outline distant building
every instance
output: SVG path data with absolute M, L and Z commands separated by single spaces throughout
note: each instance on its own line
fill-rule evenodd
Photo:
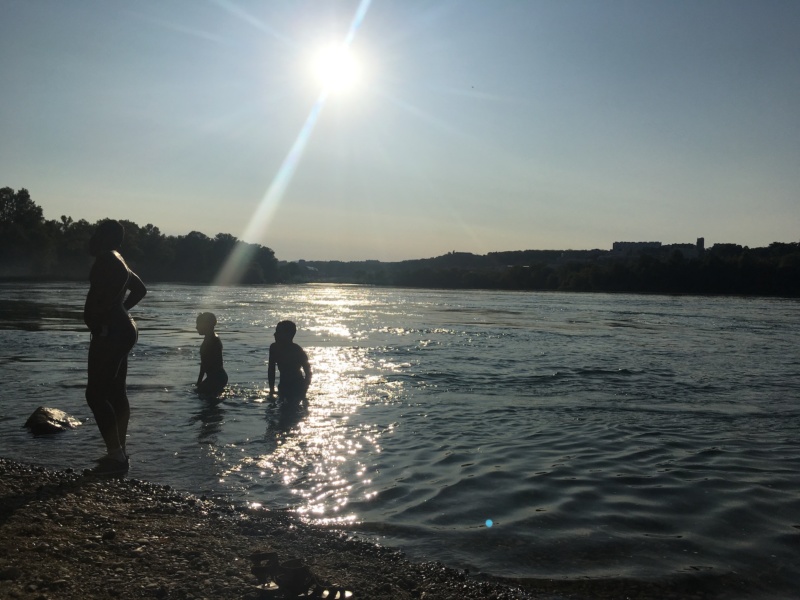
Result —
M 665 259 L 676 252 L 680 253 L 685 259 L 692 259 L 700 257 L 704 251 L 704 238 L 699 237 L 695 244 L 688 243 L 672 244 L 663 244 L 657 241 L 637 242 L 614 242 L 610 253 L 607 258 L 611 260 L 629 259 L 642 253 Z
M 614 242 L 612 248 L 613 251 L 618 252 L 628 252 L 639 251 L 645 249 L 657 249 L 662 247 L 661 242 L 655 241 L 648 242 Z

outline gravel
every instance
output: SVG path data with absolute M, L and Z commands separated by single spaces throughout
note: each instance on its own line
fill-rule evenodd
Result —
M 756 597 L 739 582 L 725 579 L 670 578 L 662 581 L 615 579 L 502 579 L 448 568 L 438 562 L 410 562 L 402 553 L 361 540 L 343 532 L 311 526 L 284 511 L 242 509 L 220 501 L 180 492 L 169 487 L 128 478 L 105 478 L 23 464 L 0 458 L 0 598 L 79 600 L 121 598 L 262 600 L 274 598 L 385 599 L 541 600 L 684 599 L 700 600 Z
M 510 599 L 539 598 L 510 583 L 471 576 L 436 563 L 411 563 L 402 554 L 334 531 L 308 526 L 287 512 L 239 510 L 218 501 L 195 497 L 164 486 L 126 478 L 103 478 L 21 464 L 0 458 L 0 598 L 61 599 L 137 598 L 180 599 L 246 599 L 304 597 L 296 589 L 289 595 L 290 584 L 305 582 L 310 597 L 334 597 L 336 592 L 354 600 L 367 598 L 418 599 Z M 275 571 L 301 574 L 280 580 L 284 585 L 275 590 Z

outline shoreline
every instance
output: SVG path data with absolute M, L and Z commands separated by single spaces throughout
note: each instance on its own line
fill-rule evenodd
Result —
M 69 470 L 57 471 L 0 458 L 0 597 L 41 599 L 146 598 L 229 598 L 244 599 L 308 597 L 273 589 L 258 578 L 259 554 L 275 553 L 282 564 L 297 558 L 313 575 L 317 593 L 334 590 L 353 592 L 350 598 L 407 598 L 524 599 L 536 597 L 509 582 L 477 577 L 433 563 L 410 563 L 403 554 L 355 538 L 347 534 L 306 525 L 290 513 L 260 509 L 240 511 L 222 501 L 200 498 L 163 486 L 132 479 L 88 477 Z
M 662 581 L 611 579 L 506 579 L 449 568 L 438 562 L 412 562 L 400 551 L 386 548 L 342 532 L 308 525 L 289 512 L 260 509 L 237 509 L 234 505 L 134 479 L 87 477 L 71 470 L 59 471 L 0 458 L 0 597 L 43 600 L 51 599 L 147 598 L 170 599 L 245 599 L 315 597 L 335 598 L 336 591 L 353 600 L 369 598 L 442 600 L 449 599 L 541 600 L 634 598 L 687 598 L 700 599 L 731 598 L 746 591 L 719 581 L 689 577 Z M 313 577 L 309 595 L 288 595 L 287 586 L 275 588 L 275 578 L 265 573 L 263 560 L 269 555 L 287 567 L 292 560 Z

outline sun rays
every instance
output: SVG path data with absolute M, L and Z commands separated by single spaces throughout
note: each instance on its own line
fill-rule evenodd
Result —
M 322 88 L 303 125 L 249 221 L 248 225 L 242 234 L 241 239 L 250 240 L 260 239 L 271 221 L 284 196 L 285 192 L 292 180 L 330 93 L 353 84 L 358 76 L 358 67 L 350 52 L 350 48 L 372 0 L 361 0 L 354 16 L 347 34 L 342 44 L 328 49 L 318 58 L 317 67 L 321 80 Z M 248 266 L 254 247 L 240 243 L 234 249 L 213 282 L 216 286 L 239 283 Z

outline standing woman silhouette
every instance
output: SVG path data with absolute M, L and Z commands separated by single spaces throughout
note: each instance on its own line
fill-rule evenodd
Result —
M 146 295 L 146 289 L 142 281 L 127 265 L 119 252 L 124 236 L 124 227 L 117 220 L 105 220 L 98 225 L 89 242 L 89 253 L 96 258 L 90 273 L 90 287 L 84 307 L 84 320 L 91 332 L 91 337 L 88 360 L 88 377 L 86 397 L 106 446 L 107 454 L 99 460 L 93 472 L 110 474 L 127 472 L 129 463 L 125 448 L 130 411 L 126 388 L 127 364 L 128 355 L 138 338 L 136 324 L 127 312 Z

